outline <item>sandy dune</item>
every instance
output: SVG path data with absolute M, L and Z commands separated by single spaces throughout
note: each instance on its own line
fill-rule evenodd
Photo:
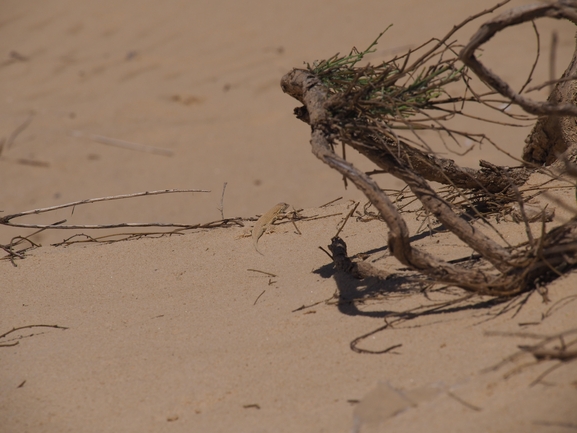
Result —
M 576 328 L 577 276 L 572 272 L 549 285 L 549 304 L 538 294 L 493 306 L 479 297 L 453 308 L 395 323 L 358 343 L 363 350 L 391 350 L 379 355 L 354 352 L 350 342 L 385 325 L 385 315 L 463 296 L 457 289 L 424 292 L 422 283 L 402 284 L 407 273 L 386 251 L 387 228 L 381 221 L 350 219 L 342 235 L 351 254 L 367 253 L 377 266 L 397 276 L 384 281 L 356 280 L 335 272 L 329 258 L 317 247 L 327 245 L 354 200 L 363 200 L 358 191 L 344 189 L 339 177 L 310 155 L 308 127 L 291 114 L 296 103 L 280 91 L 279 78 L 293 67 L 368 44 L 392 22 L 373 59 L 383 58 L 445 33 L 452 25 L 494 2 L 398 0 L 387 1 L 197 2 L 174 0 L 165 2 L 49 0 L 28 2 L 5 0 L 0 5 L 0 138 L 7 138 L 24 122 L 31 121 L 0 154 L 1 210 L 6 214 L 94 197 L 173 188 L 204 188 L 213 192 L 149 197 L 95 204 L 29 217 L 22 222 L 86 224 L 156 221 L 192 224 L 219 220 L 222 187 L 225 182 L 224 217 L 245 217 L 243 225 L 189 231 L 184 234 L 108 244 L 80 243 L 65 247 L 49 246 L 74 232 L 49 230 L 32 238 L 43 245 L 15 264 L 0 260 L 0 334 L 24 325 L 57 325 L 66 329 L 31 327 L 6 335 L 0 344 L 19 344 L 0 348 L 0 432 L 351 432 L 395 431 L 554 432 L 577 429 L 577 363 L 565 363 L 534 384 L 556 361 L 535 362 L 530 353 L 499 363 L 542 338 Z M 511 82 L 522 84 L 534 58 L 535 39 L 530 26 L 523 26 L 488 44 L 483 59 Z M 416 217 L 407 217 L 418 246 L 449 260 L 469 255 L 471 251 L 445 232 L 431 235 Z M 249 231 L 255 218 L 281 201 L 304 209 L 296 227 L 284 220 L 259 240 L 260 255 L 254 250 Z M 552 29 L 559 33 L 558 73 L 562 72 L 573 50 L 573 28 L 563 22 L 539 21 L 545 59 Z M 518 158 L 528 129 L 493 129 L 500 144 Z M 516 162 L 487 145 L 457 160 L 472 167 L 480 157 L 502 165 Z M 526 228 L 511 221 L 501 221 L 499 228 L 510 243 L 522 242 Z M 121 141 L 162 149 L 153 154 L 109 145 Z M 0 244 L 31 230 L 0 227 Z M 574 204 L 574 192 L 564 189 L 550 193 L 565 203 Z M 557 206 L 555 225 L 572 214 Z M 457 36 L 464 41 L 478 28 L 472 24 Z M 548 78 L 546 62 L 535 71 L 538 79 Z M 349 156 L 363 168 L 371 166 L 354 155 Z M 389 188 L 401 187 L 397 181 L 386 181 Z M 319 207 L 340 196 L 335 204 Z

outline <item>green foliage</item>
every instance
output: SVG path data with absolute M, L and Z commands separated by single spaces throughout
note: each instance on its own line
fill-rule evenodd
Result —
M 423 47 L 375 65 L 367 64 L 363 66 L 357 66 L 365 56 L 376 51 L 376 47 L 380 39 L 390 27 L 389 25 L 364 51 L 359 51 L 355 48 L 346 56 L 335 55 L 326 60 L 314 62 L 312 66 L 307 63 L 307 69 L 318 77 L 330 92 L 343 98 L 342 104 L 338 104 L 341 109 L 346 105 L 347 111 L 353 110 L 369 118 L 384 120 L 393 128 L 395 121 L 402 121 L 426 109 L 433 109 L 438 105 L 456 101 L 447 92 L 445 88 L 448 84 L 461 80 L 465 77 L 466 71 L 464 66 L 456 67 L 457 56 L 453 55 L 448 59 L 443 59 L 443 55 L 448 52 L 454 54 L 448 45 L 423 57 L 407 68 L 409 57 Z

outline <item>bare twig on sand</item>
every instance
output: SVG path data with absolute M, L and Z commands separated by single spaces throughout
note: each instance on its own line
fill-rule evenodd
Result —
M 16 327 L 0 335 L 0 340 L 6 337 L 12 333 L 23 329 L 38 328 L 38 327 L 49 328 L 53 328 L 65 330 L 69 328 L 57 325 L 50 325 L 40 324 L 38 325 L 28 325 L 24 326 Z M 0 343 L 0 347 L 11 347 L 15 346 L 19 344 L 19 340 L 14 343 Z
M 9 135 L 7 139 L 3 139 L 0 143 L 0 155 L 2 152 L 3 148 L 9 149 L 12 145 L 17 136 L 25 130 L 33 120 L 33 115 L 29 115 L 25 121 L 20 125 Z
M 224 221 L 224 199 L 225 191 L 227 186 L 227 182 L 224 182 L 222 192 L 220 203 L 220 205 L 217 209 L 220 211 L 221 217 Z
M 128 227 L 178 227 L 187 228 L 191 226 L 190 224 L 160 223 L 130 223 L 108 224 L 80 225 L 50 224 L 22 224 L 10 222 L 11 220 L 28 215 L 33 215 L 52 211 L 67 208 L 93 203 L 131 198 L 156 195 L 176 193 L 184 193 L 209 192 L 209 190 L 191 189 L 183 190 L 173 189 L 168 190 L 148 191 L 144 192 L 88 199 L 73 202 L 49 207 L 30 210 L 0 217 L 0 225 L 25 228 L 52 229 L 104 229 Z

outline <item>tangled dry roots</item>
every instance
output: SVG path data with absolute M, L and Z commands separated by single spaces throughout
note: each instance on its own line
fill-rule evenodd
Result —
M 534 169 L 530 167 L 506 168 L 484 163 L 481 170 L 460 168 L 453 161 L 441 158 L 400 140 L 389 128 L 391 118 L 382 113 L 396 113 L 395 107 L 384 110 L 386 103 L 392 100 L 386 86 L 395 86 L 395 94 L 404 94 L 395 83 L 402 77 L 419 68 L 440 49 L 446 51 L 448 35 L 411 66 L 382 67 L 382 75 L 367 70 L 371 67 L 354 68 L 349 65 L 346 72 L 354 72 L 351 84 L 339 91 L 327 81 L 327 71 L 335 73 L 344 69 L 325 67 L 321 75 L 318 69 L 294 69 L 281 79 L 281 89 L 304 105 L 294 110 L 296 116 L 311 126 L 311 144 L 313 154 L 353 183 L 366 196 L 379 212 L 389 229 L 388 246 L 391 254 L 403 264 L 438 282 L 451 284 L 479 294 L 495 296 L 513 296 L 535 287 L 536 282 L 547 274 L 558 276 L 577 264 L 577 217 L 545 234 L 539 239 L 528 239 L 528 244 L 513 250 L 505 248 L 484 234 L 460 216 L 451 204 L 441 198 L 427 182 L 434 181 L 450 184 L 463 190 L 479 190 L 490 194 L 499 193 L 510 199 Z M 398 209 L 372 178 L 335 153 L 334 146 L 338 144 L 349 145 L 378 165 L 381 170 L 403 181 L 431 215 L 483 258 L 476 267 L 463 267 L 443 261 L 411 245 L 407 226 Z M 561 1 L 512 9 L 483 24 L 471 41 L 445 69 L 455 76 L 455 70 L 464 73 L 465 69 L 455 69 L 454 65 L 459 59 L 496 91 L 530 112 L 546 116 L 577 115 L 577 106 L 559 97 L 553 102 L 537 103 L 513 92 L 509 86 L 482 65 L 474 56 L 475 49 L 503 28 L 543 16 L 569 19 L 577 24 L 577 1 Z M 356 277 L 379 276 L 383 272 L 364 265 L 362 270 L 355 268 Z M 424 108 L 433 103 L 427 96 L 419 102 Z M 333 244 L 342 248 L 344 241 L 333 238 Z M 366 109 L 370 104 L 380 106 L 380 111 Z M 577 63 L 574 56 L 570 69 Z M 568 82 L 562 79 L 557 86 Z

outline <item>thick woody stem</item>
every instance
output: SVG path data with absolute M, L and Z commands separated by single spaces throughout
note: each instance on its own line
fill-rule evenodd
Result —
M 488 283 L 488 277 L 480 271 L 467 271 L 435 258 L 429 254 L 411 246 L 409 239 L 409 232 L 405 222 L 395 206 L 381 190 L 374 180 L 334 153 L 323 131 L 319 129 L 313 129 L 311 141 L 313 154 L 328 165 L 353 182 L 358 189 L 362 191 L 380 213 L 389 227 L 388 243 L 390 252 L 402 263 L 431 277 L 436 280 L 457 285 L 477 291 Z
M 461 287 L 481 293 L 491 294 L 490 283 L 494 278 L 478 270 L 465 270 L 438 259 L 429 254 L 411 246 L 409 239 L 409 232 L 405 222 L 395 206 L 381 190 L 377 183 L 367 175 L 339 156 L 335 154 L 328 139 L 328 128 L 327 115 L 324 105 L 326 98 L 326 90 L 319 80 L 307 71 L 294 70 L 282 78 L 281 85 L 283 90 L 303 103 L 309 112 L 307 116 L 312 128 L 311 142 L 313 154 L 325 163 L 353 182 L 357 188 L 362 191 L 381 214 L 390 229 L 388 243 L 391 253 L 403 264 L 421 272 L 436 280 L 457 285 Z M 423 186 L 415 180 L 412 186 L 417 194 L 432 208 L 432 212 L 437 213 L 434 205 L 448 206 L 431 190 L 426 190 L 426 181 Z M 504 260 L 498 264 L 506 265 Z M 472 233 L 475 238 L 479 233 Z
M 327 137 L 329 128 L 325 103 L 327 99 L 327 90 L 314 75 L 307 71 L 295 69 L 281 79 L 281 89 L 304 104 L 308 112 L 308 119 L 312 129 L 312 137 L 311 141 L 313 153 L 324 162 L 352 181 L 371 201 L 380 212 L 390 229 L 389 242 L 392 253 L 403 263 L 423 271 L 431 265 L 439 267 L 441 262 L 410 247 L 408 230 L 404 221 L 393 204 L 381 190 L 374 180 L 338 156 L 333 152 Z M 510 270 L 510 255 L 504 248 L 477 230 L 453 212 L 449 204 L 440 198 L 421 176 L 406 168 L 392 162 L 383 168 L 406 183 L 428 211 L 432 213 L 446 228 L 450 230 L 468 245 L 483 256 L 502 272 Z M 424 261 L 417 263 L 413 257 L 416 253 Z

